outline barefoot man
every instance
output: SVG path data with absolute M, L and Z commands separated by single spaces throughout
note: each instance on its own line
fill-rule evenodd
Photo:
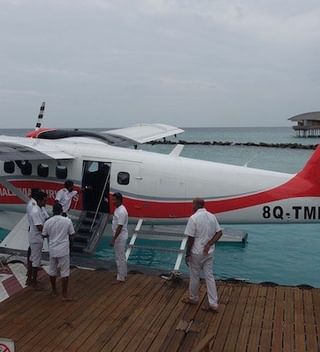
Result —
M 62 285 L 62 299 L 65 301 L 69 301 L 73 299 L 68 296 L 68 281 L 70 273 L 70 248 L 69 239 L 75 232 L 71 219 L 67 217 L 62 216 L 63 209 L 61 203 L 56 203 L 53 207 L 53 217 L 48 220 L 44 225 L 42 233 L 44 237 L 48 237 L 49 245 L 50 262 L 49 265 L 49 273 L 53 295 L 57 295 L 56 282 L 58 267 L 60 268 L 60 272 Z
M 200 198 L 195 198 L 193 201 L 193 209 L 194 213 L 189 219 L 185 231 L 185 233 L 188 237 L 186 253 L 186 262 L 190 269 L 189 297 L 183 299 L 183 302 L 189 304 L 199 304 L 199 298 L 200 272 L 203 271 L 204 277 L 206 282 L 209 305 L 207 309 L 214 311 L 218 311 L 218 299 L 216 286 L 213 274 L 213 253 L 215 243 L 219 240 L 222 235 L 222 230 L 215 216 L 204 208 L 204 200 Z

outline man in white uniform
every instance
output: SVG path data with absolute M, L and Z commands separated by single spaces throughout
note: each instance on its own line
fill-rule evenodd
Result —
M 67 216 L 67 212 L 69 211 L 72 200 L 78 193 L 78 192 L 73 190 L 74 185 L 73 181 L 69 180 L 66 180 L 64 184 L 65 187 L 59 190 L 56 194 L 56 195 L 55 199 L 56 203 L 60 203 L 62 206 L 62 214 L 63 216 Z
M 200 272 L 203 271 L 204 277 L 206 282 L 209 305 L 208 309 L 214 311 L 218 311 L 218 299 L 216 286 L 213 274 L 213 255 L 215 243 L 219 240 L 222 235 L 222 230 L 215 216 L 204 208 L 204 200 L 196 197 L 193 201 L 193 209 L 194 213 L 189 219 L 185 230 L 185 234 L 188 235 L 186 254 L 186 262 L 190 269 L 189 297 L 183 299 L 183 302 L 189 304 L 199 304 L 199 298 Z
M 56 278 L 59 267 L 60 271 L 62 286 L 62 296 L 64 301 L 69 301 L 73 298 L 68 297 L 68 281 L 70 273 L 70 238 L 75 232 L 71 219 L 67 217 L 62 216 L 62 207 L 60 203 L 56 203 L 53 207 L 53 215 L 44 225 L 42 233 L 44 237 L 48 237 L 50 261 L 49 266 L 49 273 L 53 295 L 57 295 L 56 284 Z
M 28 203 L 27 204 L 26 209 L 26 213 L 28 221 L 29 226 L 28 233 L 30 230 L 31 216 L 31 212 L 34 206 L 38 205 L 36 199 L 38 192 L 41 190 L 37 188 L 32 188 Z M 30 285 L 31 284 L 32 270 L 32 264 L 30 260 L 31 250 L 30 243 L 28 248 L 27 255 L 27 276 L 26 285 Z
M 30 260 L 32 263 L 31 283 L 34 288 L 38 288 L 37 275 L 38 269 L 41 265 L 41 260 L 43 244 L 43 240 L 42 233 L 43 225 L 48 217 L 48 213 L 46 212 L 45 207 L 47 200 L 47 195 L 45 192 L 39 191 L 36 196 L 37 204 L 31 208 L 29 222 L 30 226 L 29 231 L 29 242 L 31 250 Z
M 113 235 L 112 240 L 112 244 L 114 247 L 116 260 L 117 270 L 117 281 L 114 283 L 121 283 L 125 282 L 127 274 L 127 265 L 125 253 L 126 249 L 126 244 L 128 237 L 128 228 L 127 230 L 128 222 L 128 213 L 126 209 L 122 203 L 123 198 L 121 193 L 117 192 L 112 195 L 112 201 L 116 208 L 115 209 L 112 222 L 112 231 Z

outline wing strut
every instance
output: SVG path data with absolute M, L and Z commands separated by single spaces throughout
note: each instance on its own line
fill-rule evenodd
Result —
M 26 204 L 29 200 L 29 198 L 24 193 L 14 186 L 4 178 L 2 177 L 0 177 L 0 183 L 5 187 L 11 191 L 13 193 L 19 198 L 23 200 Z

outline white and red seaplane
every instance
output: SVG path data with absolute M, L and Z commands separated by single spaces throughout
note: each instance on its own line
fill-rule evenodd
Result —
M 206 208 L 216 214 L 219 221 L 224 224 L 259 223 L 320 222 L 320 148 L 315 151 L 303 169 L 296 174 L 290 174 L 180 157 L 182 146 L 178 145 L 167 155 L 136 149 L 137 145 L 183 132 L 183 130 L 169 125 L 153 124 L 143 124 L 128 128 L 112 130 L 100 133 L 77 130 L 66 130 L 39 128 L 29 133 L 24 137 L 0 136 L 0 226 L 10 223 L 10 214 L 23 213 L 31 188 L 36 187 L 46 191 L 52 205 L 57 190 L 62 188 L 66 178 L 74 181 L 75 189 L 84 189 L 73 205 L 73 213 L 80 218 L 86 212 L 105 214 L 111 213 L 109 198 L 112 193 L 118 191 L 124 195 L 124 203 L 132 220 L 142 219 L 156 223 L 185 223 L 192 212 L 192 199 L 197 196 L 206 199 Z

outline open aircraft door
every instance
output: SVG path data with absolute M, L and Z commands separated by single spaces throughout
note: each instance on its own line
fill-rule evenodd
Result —
M 82 185 L 83 193 L 83 210 L 92 211 L 96 211 L 105 213 L 109 213 L 109 205 L 108 203 L 110 187 L 110 177 L 111 163 L 91 160 L 92 161 L 84 161 L 83 164 Z

